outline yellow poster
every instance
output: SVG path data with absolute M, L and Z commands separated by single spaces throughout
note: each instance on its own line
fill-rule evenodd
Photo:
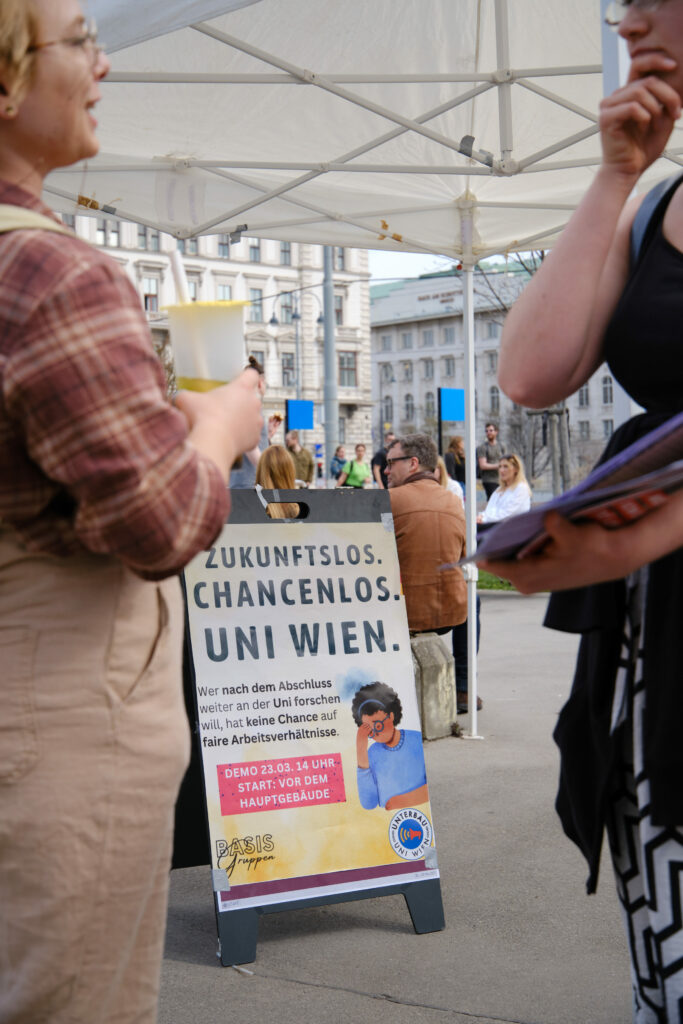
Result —
M 211 550 L 198 556 L 184 572 L 213 867 L 226 875 L 218 897 L 219 910 L 266 904 L 438 877 L 410 645 L 391 517 L 386 513 L 375 521 L 318 523 L 271 521 L 227 525 Z

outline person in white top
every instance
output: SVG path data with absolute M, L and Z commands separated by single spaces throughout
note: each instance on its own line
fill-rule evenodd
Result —
M 483 513 L 476 518 L 478 523 L 492 523 L 529 510 L 531 503 L 531 491 L 525 475 L 523 463 L 516 454 L 508 454 L 501 458 L 499 464 L 499 473 L 500 485 L 491 495 Z
M 443 458 L 440 455 L 437 461 L 437 467 L 434 474 L 441 486 L 455 494 L 464 506 L 464 496 L 462 487 L 458 481 L 450 477 Z

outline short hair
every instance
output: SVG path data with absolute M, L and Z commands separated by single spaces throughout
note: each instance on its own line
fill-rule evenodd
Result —
M 393 430 L 389 430 L 391 431 L 387 431 L 384 435 L 384 438 L 385 442 L 390 440 L 391 439 L 395 438 L 395 434 Z
M 498 433 L 498 424 L 492 421 L 490 421 L 485 424 L 485 429 L 488 429 L 488 427 L 493 427 Z
M 286 439 L 289 438 L 298 441 L 299 437 L 298 430 L 294 429 L 287 430 Z
M 15 99 L 21 100 L 30 87 L 35 65 L 35 52 L 31 50 L 38 37 L 38 18 L 32 3 L 22 0 L 0 0 L 0 72 L 9 79 Z
M 352 701 L 351 710 L 355 722 L 359 727 L 362 723 L 362 714 L 371 715 L 377 711 L 384 710 L 388 714 L 393 713 L 395 726 L 400 722 L 402 715 L 402 705 L 397 693 L 393 688 L 379 681 L 375 681 L 360 688 L 356 693 Z
M 430 436 L 425 434 L 409 434 L 397 438 L 390 446 L 390 449 L 399 443 L 403 449 L 405 455 L 417 457 L 420 466 L 432 472 L 437 468 L 438 452 L 436 444 Z

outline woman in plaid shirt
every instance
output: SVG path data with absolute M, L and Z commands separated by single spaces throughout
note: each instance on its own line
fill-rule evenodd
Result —
M 0 1020 L 8 1022 L 152 1022 L 155 1018 L 165 914 L 174 804 L 189 748 L 181 689 L 182 602 L 176 573 L 198 552 L 212 543 L 229 509 L 228 474 L 235 457 L 256 445 L 262 425 L 256 373 L 247 370 L 235 383 L 207 394 L 179 394 L 174 409 L 165 398 L 165 382 L 135 290 L 115 262 L 63 229 L 39 198 L 46 173 L 96 154 L 94 111 L 109 64 L 76 0 L 0 0 L 0 662 L 2 669 L 0 720 Z

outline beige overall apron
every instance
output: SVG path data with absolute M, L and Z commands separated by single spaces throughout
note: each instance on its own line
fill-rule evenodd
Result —
M 181 687 L 182 602 L 177 578 L 158 584 L 142 581 L 114 558 L 86 554 L 65 559 L 27 552 L 12 531 L 0 525 L 0 1023 L 9 1024 L 150 1024 L 155 1020 L 166 911 L 175 799 L 189 755 L 189 738 Z

